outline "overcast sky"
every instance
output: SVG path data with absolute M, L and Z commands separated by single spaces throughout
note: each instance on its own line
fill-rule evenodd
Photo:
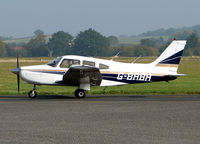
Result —
M 107 36 L 112 35 L 122 35 L 120 34 L 135 35 L 149 30 L 153 30 L 163 28 L 190 26 L 200 24 L 200 0 L 0 0 L 0 36 L 10 36 L 19 37 L 32 36 L 34 31 L 38 29 L 42 30 L 47 34 L 51 34 L 60 30 L 68 32 L 74 35 L 89 28 L 93 28 L 97 31 Z

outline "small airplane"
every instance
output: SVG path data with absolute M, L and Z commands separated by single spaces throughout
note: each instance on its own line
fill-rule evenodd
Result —
M 111 86 L 140 83 L 145 83 L 161 81 L 167 81 L 173 80 L 180 76 L 184 76 L 184 74 L 178 74 L 177 72 L 179 64 L 184 48 L 186 44 L 186 40 L 178 40 L 174 39 L 171 43 L 157 59 L 151 63 L 146 64 L 136 63 L 126 63 L 118 62 L 111 60 L 107 60 L 81 56 L 69 55 L 58 57 L 54 60 L 46 64 L 42 65 L 27 66 L 19 67 L 19 61 L 17 56 L 17 68 L 13 69 L 12 72 L 17 75 L 18 89 L 19 92 L 20 77 L 25 83 L 33 84 L 34 86 L 32 90 L 28 94 L 29 98 L 34 98 L 37 96 L 36 89 L 36 85 L 46 85 L 69 86 L 74 86 L 78 87 L 75 91 L 75 96 L 78 98 L 85 98 L 87 90 L 94 86 Z

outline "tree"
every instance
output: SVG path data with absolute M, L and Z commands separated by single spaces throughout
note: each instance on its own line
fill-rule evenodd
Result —
M 30 40 L 25 46 L 26 52 L 26 56 L 38 57 L 43 56 L 48 56 L 48 51 L 49 53 L 48 47 L 46 45 L 46 39 L 44 34 L 42 33 L 40 33 L 37 37 Z
M 118 38 L 115 36 L 110 36 L 108 37 L 110 45 L 110 46 L 114 47 L 112 46 L 118 46 L 119 44 Z
M 138 45 L 134 48 L 133 53 L 133 55 L 136 56 L 154 56 L 158 55 L 158 50 L 154 48 L 145 46 L 146 45 Z
M 184 55 L 198 55 L 199 51 L 198 53 L 198 47 L 197 49 L 198 45 L 198 36 L 196 32 L 194 32 L 190 34 L 187 38 L 187 42 L 185 50 Z
M 141 39 L 140 41 L 141 45 L 145 46 L 154 47 L 156 43 L 154 39 L 150 38 L 145 38 L 147 39 Z
M 4 43 L 1 39 L 0 41 L 0 56 L 6 56 L 6 48 Z
M 109 55 L 108 53 L 109 43 L 109 39 L 101 35 L 101 34 L 90 28 L 90 29 L 87 30 L 83 32 L 80 32 L 76 38 L 74 42 L 73 52 L 76 54 L 80 55 L 89 56 L 105 56 Z
M 63 55 L 68 53 L 68 55 L 71 51 L 73 36 L 72 37 L 69 33 L 61 31 L 57 31 L 59 32 L 54 33 L 50 39 L 48 43 L 48 47 L 50 51 L 50 55 L 57 56 Z
M 39 29 L 35 31 L 34 32 L 35 36 L 38 36 L 39 34 L 43 34 L 45 33 L 41 30 Z
M 132 45 L 121 45 L 117 51 L 115 51 L 115 55 L 116 54 L 119 52 L 121 53 L 118 55 L 128 57 L 134 56 L 133 55 L 134 46 Z
M 175 33 L 169 37 L 168 41 L 170 41 L 170 42 L 175 38 L 178 40 L 184 40 L 188 38 L 192 33 L 193 32 L 186 30 L 188 31 L 183 31 Z
M 16 57 L 17 55 L 17 54 L 21 56 L 26 56 L 25 53 L 24 46 L 25 48 L 25 43 L 8 43 L 7 45 L 6 43 L 7 56 L 10 57 Z
M 198 38 L 198 42 L 197 47 L 194 52 L 196 56 L 197 54 L 199 57 L 200 53 L 200 38 Z
M 197 47 L 198 41 L 198 37 L 197 33 L 194 32 L 188 36 L 187 39 L 187 47 L 189 47 L 193 48 Z

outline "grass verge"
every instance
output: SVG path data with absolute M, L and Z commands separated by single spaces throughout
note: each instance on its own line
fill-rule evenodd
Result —
M 179 67 L 179 73 L 187 74 L 187 76 L 181 77 L 176 80 L 172 81 L 168 83 L 164 82 L 160 82 L 141 84 L 135 84 L 122 86 L 118 86 L 108 87 L 104 92 L 104 87 L 95 87 L 90 89 L 92 90 L 87 93 L 92 94 L 131 94 L 135 95 L 140 94 L 200 94 L 200 60 L 193 58 L 195 59 L 190 58 L 192 59 L 183 59 Z M 12 61 L 8 61 L 15 58 L 6 58 L 7 62 L 3 61 L 2 63 L 0 60 L 0 95 L 18 95 L 17 88 L 17 80 L 16 75 L 12 74 L 11 70 L 16 67 L 16 63 Z M 37 90 L 40 95 L 42 94 L 47 95 L 71 95 L 74 93 L 75 87 L 71 87 L 45 86 L 38 86 L 39 90 Z M 28 58 L 24 58 L 22 63 L 20 63 L 21 66 L 30 65 L 36 65 L 45 63 L 47 61 L 40 61 L 40 58 L 36 58 L 34 59 L 37 61 L 23 61 L 27 59 Z M 20 85 L 21 88 L 20 95 L 27 95 L 28 91 L 30 91 L 33 87 L 33 86 L 29 84 L 24 84 L 21 80 Z M 134 58 L 120 58 L 124 61 L 130 61 Z M 152 61 L 152 58 L 150 58 L 149 61 Z M 146 58 L 145 62 L 148 61 Z M 34 58 L 30 59 L 33 60 Z

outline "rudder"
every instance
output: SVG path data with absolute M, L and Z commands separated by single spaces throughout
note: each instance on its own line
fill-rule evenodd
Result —
M 183 53 L 186 43 L 186 40 L 173 40 L 172 42 L 164 51 L 153 63 L 152 61 L 152 65 L 164 67 L 168 67 L 173 69 L 174 72 L 177 71 L 179 63 L 180 63 L 181 57 Z

